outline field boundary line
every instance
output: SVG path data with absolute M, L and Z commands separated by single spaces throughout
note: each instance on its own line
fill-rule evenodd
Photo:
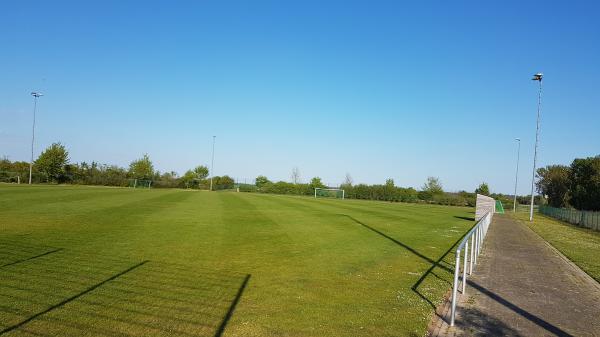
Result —
M 92 286 L 85 290 L 62 301 L 50 307 L 43 311 L 39 312 L 20 322 L 11 326 L 7 327 L 0 331 L 0 335 L 7 333 L 19 328 L 24 325 L 47 313 L 68 303 L 73 301 L 82 296 L 119 277 L 149 262 L 149 260 L 146 260 L 132 266 L 127 269 L 116 274 Z

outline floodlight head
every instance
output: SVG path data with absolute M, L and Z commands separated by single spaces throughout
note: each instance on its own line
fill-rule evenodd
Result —
M 38 97 L 44 96 L 42 95 L 44 94 L 37 92 L 31 92 L 31 95 L 37 98 Z
M 534 73 L 532 80 L 537 81 L 542 81 L 543 75 L 543 73 L 536 73 L 535 75 Z
M 515 140 L 520 142 L 522 140 L 519 138 L 515 138 Z

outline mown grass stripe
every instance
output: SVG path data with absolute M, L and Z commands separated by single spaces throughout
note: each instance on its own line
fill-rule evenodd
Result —
M 18 323 L 4 329 L 0 331 L 0 335 L 2 335 L 18 328 L 53 310 L 62 306 L 84 295 L 117 278 L 149 262 L 147 259 L 119 273 L 114 275 L 107 279 L 94 285 L 83 291 L 60 302 L 50 307 L 45 310 L 35 314 L 24 320 Z

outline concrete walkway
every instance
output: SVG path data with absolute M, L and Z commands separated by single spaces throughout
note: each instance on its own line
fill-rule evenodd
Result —
M 457 310 L 456 326 L 452 328 L 448 326 L 450 312 L 448 303 L 440 307 L 430 326 L 429 336 L 600 336 L 600 285 L 572 263 L 529 228 L 506 215 L 496 215 L 485 242 L 482 253 L 472 276 L 468 279 L 466 295 L 461 297 Z

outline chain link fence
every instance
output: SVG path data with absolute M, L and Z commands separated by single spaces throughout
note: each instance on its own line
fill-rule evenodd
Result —
M 556 208 L 548 206 L 540 206 L 539 212 L 543 214 L 566 222 L 583 227 L 589 228 L 600 232 L 600 212 L 585 211 L 581 211 L 573 209 Z

